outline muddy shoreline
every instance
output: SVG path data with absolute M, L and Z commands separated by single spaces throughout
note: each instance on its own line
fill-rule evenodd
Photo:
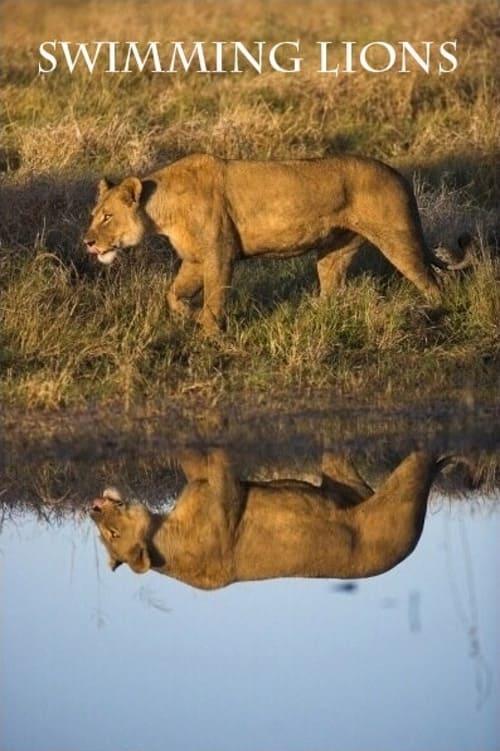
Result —
M 449 443 L 464 450 L 479 446 L 495 449 L 500 442 L 500 404 L 492 399 L 477 402 L 471 398 L 458 401 L 442 399 L 428 402 L 385 405 L 361 404 L 354 400 L 332 400 L 328 393 L 316 394 L 314 403 L 303 394 L 299 396 L 291 393 L 278 406 L 271 400 L 237 402 L 228 400 L 221 404 L 211 405 L 202 400 L 172 401 L 166 404 L 147 404 L 125 411 L 118 406 L 46 411 L 26 411 L 5 410 L 0 419 L 3 428 L 2 449 L 3 456 L 21 453 L 31 462 L 61 456 L 75 458 L 96 455 L 104 457 L 120 454 L 147 455 L 160 450 L 173 450 L 188 446 L 226 445 L 242 452 L 268 452 L 272 446 L 300 451 L 302 444 L 306 452 L 312 444 L 347 446 L 360 445 L 375 439 L 389 443 L 396 439 L 409 447 L 422 443 L 428 448 L 434 444 L 442 449 Z

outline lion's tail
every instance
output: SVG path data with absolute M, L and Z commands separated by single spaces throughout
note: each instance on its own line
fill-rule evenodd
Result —
M 467 232 L 460 235 L 458 239 L 458 246 L 461 252 L 461 258 L 457 258 L 456 252 L 442 245 L 433 250 L 426 246 L 428 261 L 433 265 L 443 270 L 450 271 L 457 271 L 467 268 L 472 265 L 472 249 L 474 244 L 471 235 Z

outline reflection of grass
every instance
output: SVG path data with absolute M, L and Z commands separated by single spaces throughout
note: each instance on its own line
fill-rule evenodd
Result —
M 10 43 L 2 76 L 6 109 L 0 129 L 5 148 L 16 157 L 20 169 L 7 175 L 2 186 L 5 219 L 2 226 L 0 352 L 2 398 L 14 404 L 49 407 L 86 400 L 131 402 L 138 397 L 224 395 L 230 387 L 268 393 L 308 386 L 387 400 L 464 386 L 488 388 L 498 366 L 498 302 L 493 261 L 482 263 L 465 280 L 446 279 L 446 317 L 431 323 L 421 311 L 419 298 L 405 283 L 391 282 L 386 292 L 366 278 L 356 281 L 341 295 L 321 304 L 312 295 L 314 272 L 310 258 L 287 263 L 250 264 L 237 272 L 228 333 L 220 342 L 206 342 L 189 326 L 170 320 L 163 304 L 172 269 L 161 252 L 134 252 L 117 270 L 93 272 L 82 259 L 79 239 L 91 198 L 89 184 L 100 173 L 146 172 L 152 165 L 198 149 L 230 157 L 282 158 L 324 155 L 336 150 L 357 150 L 424 173 L 432 188 L 419 191 L 427 233 L 432 241 L 454 239 L 463 228 L 494 227 L 488 210 L 496 202 L 499 105 L 495 89 L 494 55 L 496 3 L 485 0 L 456 6 L 431 2 L 390 3 L 357 2 L 357 13 L 345 12 L 349 4 L 320 0 L 307 3 L 307 29 L 304 23 L 304 3 L 257 2 L 243 6 L 237 1 L 182 4 L 176 2 L 128 4 L 126 14 L 119 3 L 93 4 L 39 4 L 34 0 L 6 14 Z M 109 38 L 109 28 L 117 39 L 301 39 L 305 57 L 312 57 L 316 39 L 459 39 L 461 66 L 455 75 L 318 76 L 310 65 L 299 75 L 162 76 L 57 74 L 41 79 L 34 78 L 32 52 L 42 39 L 71 39 L 70 26 L 81 39 Z
M 150 588 L 145 586 L 141 586 L 136 594 L 137 599 L 146 606 L 153 608 L 163 613 L 171 613 L 172 609 L 165 605 L 164 601 Z
M 404 420 L 401 414 L 391 413 L 360 417 L 353 414 L 316 419 L 306 426 L 297 415 L 287 431 L 274 433 L 270 420 L 262 430 L 263 417 L 257 430 L 241 421 L 217 436 L 217 446 L 225 445 L 241 480 L 255 482 L 290 479 L 319 484 L 324 445 L 335 453 L 349 458 L 360 473 L 374 487 L 378 487 L 389 473 L 419 444 L 438 455 L 456 455 L 459 459 L 438 476 L 434 489 L 453 500 L 500 501 L 500 457 L 498 436 L 483 422 L 468 428 L 463 420 L 450 415 L 444 421 L 441 409 L 440 421 L 428 422 L 424 411 Z M 186 479 L 179 465 L 179 441 L 163 417 L 157 426 L 164 434 L 147 435 L 146 424 L 136 424 L 114 441 L 108 435 L 106 455 L 96 454 L 95 447 L 104 443 L 81 432 L 79 427 L 65 439 L 63 452 L 60 439 L 50 443 L 51 460 L 39 458 L 33 435 L 25 436 L 20 446 L 10 446 L 0 473 L 0 523 L 31 509 L 43 522 L 51 523 L 72 512 L 79 521 L 87 517 L 88 502 L 112 483 L 120 487 L 125 498 L 138 500 L 159 511 L 168 511 L 185 486 Z M 137 596 L 144 603 L 166 612 L 169 608 L 148 589 L 138 591 Z M 88 453 L 80 450 L 88 443 Z M 192 447 L 193 436 L 190 432 L 188 438 Z M 170 448 L 177 441 L 177 451 Z

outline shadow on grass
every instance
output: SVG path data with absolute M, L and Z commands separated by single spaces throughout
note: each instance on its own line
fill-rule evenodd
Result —
M 451 190 L 466 190 L 472 203 L 480 205 L 486 209 L 492 208 L 496 209 L 500 201 L 500 150 L 487 154 L 462 153 L 446 155 L 437 158 L 430 158 L 426 161 L 414 162 L 409 158 L 403 172 L 420 175 L 426 183 L 435 188 L 439 188 L 444 184 Z
M 80 178 L 43 174 L 18 182 L 0 184 L 0 213 L 2 220 L 0 227 L 0 244 L 4 264 L 7 254 L 15 258 L 15 265 L 19 266 L 40 250 L 52 253 L 64 263 L 69 264 L 79 274 L 92 277 L 107 270 L 86 253 L 83 243 L 83 236 L 88 224 L 91 210 L 95 202 L 97 177 L 84 175 Z M 153 238 L 147 242 L 147 249 L 163 253 L 171 248 L 162 238 Z M 152 255 L 158 261 L 158 253 Z
M 95 181 L 89 177 L 73 178 L 48 174 L 44 174 L 28 178 L 22 182 L 4 183 L 0 186 L 0 210 L 2 217 L 2 223 L 0 229 L 0 240 L 3 247 L 27 250 L 42 247 L 56 253 L 62 257 L 67 257 L 80 243 L 86 220 L 95 195 Z
M 20 152 L 14 149 L 1 147 L 0 150 L 0 172 L 13 172 L 19 169 L 21 165 L 21 157 Z

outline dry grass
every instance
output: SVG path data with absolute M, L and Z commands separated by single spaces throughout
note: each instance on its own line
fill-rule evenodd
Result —
M 375 3 L 361 0 L 355 4 L 317 0 L 306 2 L 174 2 L 44 3 L 4 4 L 4 55 L 1 134 L 6 163 L 19 167 L 2 176 L 0 359 L 2 398 L 11 404 L 42 408 L 116 400 L 127 407 L 137 399 L 190 398 L 195 392 L 210 400 L 224 398 L 231 390 L 264 393 L 310 388 L 385 400 L 468 389 L 484 394 L 495 385 L 498 372 L 498 262 L 490 258 L 488 244 L 498 232 L 498 126 L 500 119 L 495 51 L 499 35 L 496 2 L 414 3 Z M 314 297 L 313 259 L 282 263 L 252 264 L 238 271 L 232 296 L 229 330 L 220 342 L 206 342 L 193 327 L 172 322 L 163 304 L 174 264 L 161 241 L 134 252 L 111 270 L 90 268 L 79 243 L 97 175 L 144 173 L 154 166 L 198 149 L 229 157 L 279 158 L 326 155 L 339 150 L 357 151 L 384 159 L 414 174 L 428 238 L 449 243 L 465 228 L 480 236 L 483 255 L 470 275 L 445 279 L 447 316 L 429 321 L 414 290 L 396 278 L 385 285 L 368 278 L 356 279 L 344 294 L 324 303 Z M 270 41 L 301 38 L 306 55 L 317 39 L 459 39 L 460 70 L 452 76 L 403 75 L 324 77 L 308 67 L 299 75 L 116 75 L 57 74 L 40 79 L 36 75 L 36 48 L 42 39 L 86 40 L 110 37 L 118 39 L 266 39 Z

